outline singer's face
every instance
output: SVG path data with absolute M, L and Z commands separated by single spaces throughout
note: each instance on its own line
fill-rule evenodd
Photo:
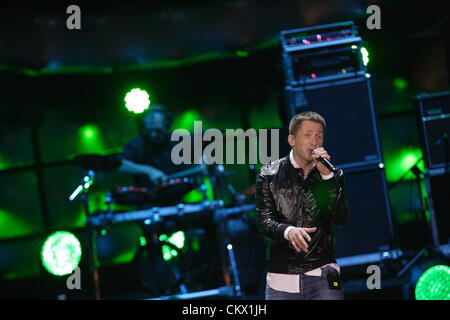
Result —
M 312 161 L 312 151 L 323 146 L 324 138 L 323 125 L 319 123 L 307 120 L 303 120 L 295 136 L 291 135 L 289 136 L 288 140 L 290 144 L 293 148 L 294 153 L 301 159 L 307 162 Z

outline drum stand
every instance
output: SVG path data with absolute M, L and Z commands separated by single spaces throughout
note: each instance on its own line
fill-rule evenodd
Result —
M 86 227 L 88 235 L 88 240 L 90 267 L 93 278 L 94 285 L 95 299 L 100 300 L 101 298 L 100 293 L 99 278 L 99 274 L 97 266 L 97 259 L 96 236 L 97 231 L 96 227 L 88 223 L 87 222 Z M 95 175 L 94 171 L 90 170 L 87 176 L 84 177 L 81 183 L 68 199 L 72 202 L 81 192 L 81 198 L 83 202 L 83 205 L 86 216 L 86 221 L 89 221 L 90 214 L 89 205 L 88 192 L 90 187 L 93 183 Z
M 220 236 L 224 235 L 224 238 L 221 238 L 221 245 L 226 244 L 226 248 L 228 257 L 229 268 L 223 268 L 226 270 L 224 276 L 226 280 L 230 278 L 227 272 L 231 273 L 232 281 L 233 295 L 240 298 L 242 294 L 239 277 L 238 266 L 236 261 L 234 248 L 229 237 L 226 225 L 227 223 L 226 218 L 222 218 L 218 220 L 219 222 L 220 232 Z M 226 176 L 222 173 L 225 171 L 223 165 L 217 165 L 213 170 L 213 177 L 214 185 L 215 189 L 224 191 L 230 198 L 234 206 L 235 205 L 241 204 L 242 200 L 239 195 L 235 190 L 233 186 L 226 180 Z M 217 194 L 215 191 L 215 197 Z
M 241 298 L 242 296 L 238 267 L 235 255 L 235 251 L 230 239 L 227 235 L 226 224 L 226 217 L 215 219 L 214 220 L 219 222 L 219 239 L 220 247 L 225 246 L 228 259 L 228 263 L 224 261 L 222 266 L 224 270 L 225 286 L 210 290 L 187 293 L 183 292 L 179 294 L 168 296 L 164 296 L 148 299 L 151 300 L 161 300 L 184 299 L 194 299 L 215 296 L 228 296 Z M 227 182 L 223 174 L 223 166 L 219 166 L 213 169 L 213 173 L 211 175 L 211 179 L 214 190 L 214 198 L 221 198 L 224 192 L 228 194 L 233 204 L 235 205 L 241 202 L 239 196 L 235 191 L 231 184 Z M 201 189 L 205 200 L 206 198 L 206 191 L 203 185 Z
M 161 220 L 152 221 L 147 225 L 147 220 L 139 222 L 140 226 L 143 231 L 145 240 L 145 245 L 141 245 L 136 252 L 133 259 L 133 264 L 135 268 L 139 285 L 148 291 L 151 289 L 144 285 L 144 280 L 141 276 L 140 267 L 140 259 L 146 251 L 148 253 L 150 258 L 155 257 L 160 257 L 161 255 L 163 246 L 167 246 L 172 250 L 176 251 L 181 263 L 180 270 L 175 267 L 171 270 L 175 279 L 173 286 L 173 288 L 177 287 L 182 293 L 186 293 L 187 291 L 183 283 L 185 275 L 185 267 L 182 253 L 178 247 L 167 241 L 159 240 L 160 228 Z M 155 275 L 158 271 L 154 270 Z M 142 226 L 143 223 L 146 226 Z

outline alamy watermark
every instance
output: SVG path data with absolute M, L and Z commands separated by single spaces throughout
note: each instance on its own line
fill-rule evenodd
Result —
M 81 8 L 77 5 L 71 5 L 66 8 L 66 13 L 71 15 L 66 19 L 66 27 L 70 30 L 81 30 Z M 371 5 L 366 8 L 366 13 L 371 15 L 367 18 L 366 23 L 367 28 L 371 30 L 376 29 L 381 29 L 381 8 L 377 5 Z
M 81 271 L 79 267 L 76 267 L 74 270 L 73 274 L 68 277 L 66 283 L 67 288 L 70 290 L 77 289 L 77 290 L 81 290 Z
M 379 266 L 377 265 L 371 265 L 367 267 L 366 273 L 371 275 L 367 278 L 366 284 L 368 289 L 370 290 L 377 289 L 381 289 L 381 270 Z
M 81 10 L 79 6 L 77 5 L 71 5 L 67 7 L 66 12 L 66 13 L 71 15 L 66 19 L 66 27 L 70 30 L 75 30 L 73 29 L 80 30 L 81 28 Z
M 252 128 L 245 131 L 242 129 L 226 129 L 224 135 L 221 130 L 215 128 L 207 129 L 204 133 L 202 129 L 202 121 L 194 121 L 194 131 L 193 138 L 189 131 L 185 129 L 177 129 L 172 132 L 171 141 L 180 141 L 172 148 L 171 157 L 172 162 L 177 165 L 182 164 L 244 164 L 254 164 L 258 162 L 262 164 L 279 159 L 279 129 L 270 129 L 270 150 L 268 143 L 268 129 L 261 129 L 257 130 Z M 203 148 L 204 142 L 209 143 Z
M 381 10 L 379 6 L 375 5 L 369 5 L 366 11 L 367 14 L 372 14 L 367 18 L 366 23 L 367 28 L 371 30 L 376 29 L 381 29 Z

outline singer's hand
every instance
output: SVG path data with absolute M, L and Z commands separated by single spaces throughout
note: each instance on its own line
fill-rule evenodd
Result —
M 317 227 L 309 228 L 302 228 L 296 227 L 291 229 L 288 233 L 288 237 L 290 242 L 293 247 L 297 252 L 301 252 L 302 251 L 306 253 L 308 252 L 308 242 L 311 242 L 311 238 L 308 233 L 311 233 L 317 231 Z
M 318 160 L 316 159 L 321 158 L 325 158 L 329 160 L 331 160 L 331 158 L 330 156 L 325 149 L 321 147 L 321 148 L 314 149 L 312 155 L 313 161 L 317 168 L 319 172 L 323 175 L 328 175 L 332 173 L 327 167 Z

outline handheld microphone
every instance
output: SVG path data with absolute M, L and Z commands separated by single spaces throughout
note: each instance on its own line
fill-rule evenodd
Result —
M 333 172 L 337 172 L 337 169 L 328 159 L 320 157 L 316 159 L 326 166 L 329 170 Z M 312 153 L 314 154 L 316 152 L 314 152 L 315 150 L 314 149 Z

